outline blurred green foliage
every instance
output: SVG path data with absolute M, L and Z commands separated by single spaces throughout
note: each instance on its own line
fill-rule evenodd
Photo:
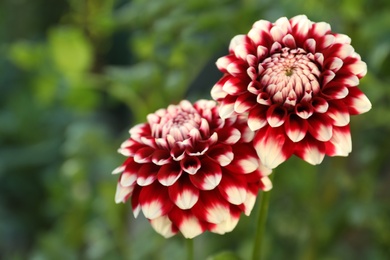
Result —
M 262 19 L 275 20 L 281 16 L 289 17 L 304 13 L 312 20 L 330 22 L 333 30 L 351 36 L 356 50 L 368 64 L 368 74 L 361 82 L 361 88 L 373 102 L 373 109 L 367 114 L 352 118 L 354 152 L 347 158 L 328 158 L 316 168 L 294 157 L 276 170 L 265 239 L 266 259 L 389 259 L 390 255 L 390 60 L 390 2 L 386 0 L 323 0 L 240 1 L 228 0 L 150 1 L 132 0 L 35 0 L 2 0 L 0 4 L 0 243 L 0 259 L 184 259 L 184 240 L 177 236 L 167 240 L 156 234 L 142 216 L 135 220 L 128 205 L 115 205 L 114 199 L 117 177 L 109 173 L 124 160 L 115 151 L 128 135 L 127 130 L 134 124 L 145 120 L 145 115 L 182 99 L 210 98 L 209 92 L 214 82 L 221 76 L 214 64 L 215 60 L 226 53 L 229 42 L 234 35 L 247 32 L 255 20 Z M 195 239 L 196 259 L 246 259 L 250 256 L 256 213 L 249 217 L 243 216 L 237 228 L 233 232 L 223 236 L 207 233 Z

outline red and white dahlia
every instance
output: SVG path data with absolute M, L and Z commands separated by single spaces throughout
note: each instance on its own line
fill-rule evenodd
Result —
M 252 140 L 254 135 L 247 125 L 247 117 L 240 115 L 224 120 L 219 117 L 215 101 L 200 100 L 193 105 L 188 101 L 183 101 L 178 105 L 171 105 L 166 109 L 161 109 L 147 116 L 147 123 L 138 124 L 130 130 L 130 137 L 121 146 L 119 152 L 129 158 L 122 165 L 113 171 L 114 174 L 121 173 L 117 186 L 115 199 L 117 203 L 126 202 L 130 197 L 135 218 L 141 210 L 155 230 L 165 237 L 170 237 L 179 231 L 187 238 L 192 238 L 207 230 L 221 234 L 231 231 L 236 225 L 242 212 L 249 215 L 253 207 L 259 189 L 266 190 L 271 189 L 272 185 L 268 177 L 271 170 L 262 166 L 253 145 Z
M 248 113 L 248 125 L 255 132 L 254 145 L 263 164 L 270 168 L 274 168 L 294 154 L 313 165 L 321 163 L 325 154 L 331 156 L 347 156 L 352 148 L 349 124 L 351 115 L 367 112 L 371 107 L 370 101 L 357 86 L 367 71 L 366 65 L 350 44 L 351 40 L 348 35 L 333 33 L 329 24 L 324 22 L 314 23 L 302 14 L 289 20 L 284 17 L 273 23 L 264 20 L 256 21 L 248 34 L 235 36 L 231 41 L 229 48 L 230 55 L 219 58 L 216 65 L 224 75 L 211 90 L 212 98 L 220 102 L 219 112 L 222 118 L 227 118 L 235 114 Z

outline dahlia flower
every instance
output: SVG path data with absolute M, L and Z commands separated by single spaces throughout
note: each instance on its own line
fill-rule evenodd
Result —
M 216 65 L 224 75 L 211 90 L 212 98 L 220 102 L 219 114 L 224 119 L 236 114 L 248 113 L 248 124 L 251 130 L 257 131 L 253 142 L 261 160 L 266 167 L 274 168 L 294 154 L 313 165 L 321 163 L 325 154 L 331 156 L 347 156 L 351 151 L 352 147 L 349 124 L 351 115 L 361 114 L 371 109 L 371 103 L 358 87 L 359 81 L 367 72 L 366 65 L 350 44 L 351 40 L 348 35 L 333 33 L 329 24 L 324 22 L 314 23 L 303 14 L 289 20 L 283 16 L 274 23 L 263 20 L 256 21 L 247 35 L 237 35 L 230 41 L 229 55 L 217 59 Z
M 236 225 L 242 212 L 248 216 L 253 207 L 259 189 L 270 190 L 272 185 L 268 177 L 271 171 L 261 165 L 252 141 L 254 135 L 247 125 L 245 116 L 240 115 L 224 120 L 219 117 L 215 101 L 200 100 L 193 105 L 188 101 L 183 101 L 176 105 L 171 105 L 166 109 L 161 109 L 147 116 L 147 122 L 134 126 L 130 131 L 130 137 L 121 146 L 119 152 L 128 158 L 122 165 L 113 171 L 114 174 L 120 173 L 115 199 L 116 203 L 125 202 L 131 197 L 132 208 L 135 218 L 141 210 L 155 230 L 165 237 L 170 237 L 179 231 L 187 238 L 192 238 L 207 230 L 221 234 L 231 231 Z

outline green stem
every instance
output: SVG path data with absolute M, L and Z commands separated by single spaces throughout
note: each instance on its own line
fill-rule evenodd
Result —
M 194 248 L 193 239 L 186 239 L 187 256 L 187 260 L 194 260 Z
M 263 236 L 265 228 L 265 225 L 267 217 L 269 203 L 270 197 L 270 191 L 262 193 L 260 205 L 258 215 L 257 226 L 254 244 L 253 249 L 252 258 L 253 260 L 257 260 L 262 259 L 262 252 Z M 275 173 L 272 173 L 269 178 L 270 178 L 271 182 Z

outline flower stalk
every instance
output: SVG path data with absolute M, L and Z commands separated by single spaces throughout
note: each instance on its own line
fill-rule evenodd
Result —
M 186 248 L 187 258 L 185 259 L 190 260 L 194 260 L 194 244 L 193 239 L 186 239 Z
M 257 260 L 261 259 L 263 251 L 262 252 L 263 240 L 263 236 L 265 228 L 265 224 L 267 219 L 268 211 L 270 196 L 270 191 L 266 192 L 263 192 L 261 198 L 259 208 L 255 238 L 254 243 L 252 255 L 252 260 Z M 273 177 L 275 173 L 274 173 L 270 175 L 270 179 L 272 182 Z

